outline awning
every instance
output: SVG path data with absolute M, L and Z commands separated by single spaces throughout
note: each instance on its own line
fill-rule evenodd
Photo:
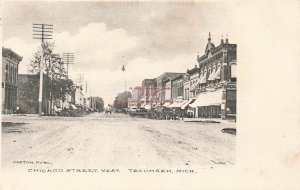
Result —
M 177 101 L 176 105 L 173 107 L 179 108 L 185 103 L 189 100 L 179 100 L 181 101 Z
M 216 72 L 211 72 L 211 73 L 207 80 L 210 81 L 216 80 L 214 78 Z
M 167 107 L 171 108 L 175 107 L 176 103 L 176 101 L 175 101 Z
M 70 107 L 71 105 L 72 109 L 77 109 L 77 107 L 75 105 L 71 104 Z
M 231 78 L 236 78 L 236 65 L 231 65 Z
M 206 80 L 207 76 L 207 72 L 205 72 L 202 77 L 200 83 L 201 84 L 205 84 L 207 79 Z
M 148 110 L 152 109 L 151 108 L 151 105 L 145 105 L 145 107 L 144 108 Z
M 212 92 L 208 92 L 200 93 L 199 95 L 194 103 L 190 104 L 190 107 L 199 107 L 206 106 L 217 105 L 221 105 L 222 101 L 222 90 L 217 90 Z
M 181 109 L 185 109 L 187 106 L 195 101 L 195 99 L 191 99 L 185 102 L 185 103 L 181 105 Z
M 202 78 L 201 76 L 200 76 L 194 85 L 190 88 L 191 90 L 192 92 L 200 82 Z
M 184 102 L 186 100 L 174 100 L 174 102 L 168 107 L 171 108 L 176 108 L 181 107 L 181 106 Z
M 171 103 L 172 102 L 165 102 L 163 105 L 163 107 L 169 107 Z
M 216 79 L 220 79 L 221 67 L 220 65 L 215 73 L 214 77 L 212 78 Z

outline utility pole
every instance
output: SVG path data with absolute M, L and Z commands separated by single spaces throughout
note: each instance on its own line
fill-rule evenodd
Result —
M 62 55 L 62 59 L 63 63 L 67 65 L 67 77 L 69 74 L 69 64 L 74 64 L 74 53 L 66 52 L 68 53 L 63 53 Z
M 36 39 L 40 39 L 41 41 L 41 51 L 40 70 L 40 76 L 39 95 L 39 100 L 38 98 L 39 104 L 39 110 L 38 110 L 40 117 L 42 114 L 42 102 L 43 80 L 44 62 L 44 50 L 43 52 L 44 44 L 44 40 L 47 40 L 52 39 L 53 27 L 53 25 L 45 24 L 33 24 L 33 38 Z

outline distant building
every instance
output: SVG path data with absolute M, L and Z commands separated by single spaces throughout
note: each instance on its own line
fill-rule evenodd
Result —
M 158 100 L 157 89 L 157 84 L 156 79 L 144 79 L 142 82 L 142 91 L 141 98 L 142 96 L 141 102 L 141 106 L 147 108 L 145 109 L 149 109 L 154 105 L 156 105 L 156 101 Z
M 167 92 L 167 96 L 170 101 L 171 97 L 170 99 L 169 97 L 171 93 L 171 87 L 169 83 L 168 82 L 169 88 L 170 89 L 166 89 L 166 82 L 167 80 L 171 80 L 179 76 L 180 75 L 185 74 L 183 73 L 166 72 L 156 78 L 157 84 L 157 94 L 159 94 L 158 101 L 162 106 L 165 102 L 166 98 L 165 97 Z
M 17 106 L 18 102 L 18 74 L 19 64 L 22 60 L 22 57 L 10 49 L 2 47 L 2 99 L 2 113 L 5 114 L 9 114 L 13 113 Z
M 76 85 L 74 86 L 75 90 L 74 96 L 73 98 L 76 106 L 81 106 L 85 105 L 85 101 L 84 101 L 85 99 L 83 89 L 81 85 Z
M 86 98 L 85 96 L 87 95 L 87 87 L 85 91 L 83 86 L 84 78 L 83 74 L 79 74 L 77 77 L 76 79 L 75 77 L 74 83 L 74 87 L 75 91 L 72 98 L 72 102 L 74 102 L 76 106 L 85 106 L 87 102 L 86 101 L 87 96 Z
M 131 97 L 128 102 L 130 108 L 131 107 L 140 107 L 141 105 L 141 101 L 142 97 L 141 95 L 143 94 L 143 90 L 142 86 L 138 86 L 134 87 L 131 91 Z
M 236 66 L 236 54 L 237 44 L 230 44 L 227 37 L 225 40 L 221 39 L 220 45 L 216 47 L 211 41 L 211 38 L 209 34 L 208 42 L 205 51 L 204 55 L 197 57 L 200 69 L 200 77 L 196 84 L 195 89 L 197 96 L 196 100 L 191 106 L 195 108 L 197 112 L 196 117 L 214 118 L 218 118 L 220 117 L 224 119 L 236 116 L 236 76 L 235 72 Z
M 173 78 L 171 82 L 172 86 L 171 88 L 172 94 L 171 92 L 172 100 L 178 99 L 176 98 L 181 97 L 182 100 L 183 94 L 183 78 L 184 74 L 183 74 L 181 75 L 180 75 L 174 78 L 174 80 Z
M 19 74 L 18 79 L 18 106 L 19 106 L 22 113 L 31 114 L 36 114 L 38 113 L 38 109 L 39 103 L 38 104 L 39 88 L 39 75 L 33 74 Z M 46 113 L 47 106 L 47 102 L 46 98 L 45 93 L 43 93 L 42 100 L 43 103 L 42 108 L 42 112 Z M 44 74 L 44 78 L 43 91 L 45 92 L 47 88 L 45 81 L 46 77 Z

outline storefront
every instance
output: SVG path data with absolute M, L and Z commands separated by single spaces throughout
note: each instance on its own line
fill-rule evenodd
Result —
M 191 107 L 196 109 L 196 117 L 207 118 L 221 118 L 221 105 L 224 101 L 223 100 L 223 93 L 224 93 L 223 89 L 218 89 L 214 91 L 208 91 L 200 93 L 194 103 L 190 104 L 190 108 Z

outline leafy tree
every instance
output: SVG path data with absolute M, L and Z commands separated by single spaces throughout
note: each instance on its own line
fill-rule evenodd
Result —
M 43 49 L 44 67 L 44 72 L 43 74 L 47 76 L 44 79 L 44 85 L 48 86 L 44 92 L 48 101 L 49 99 L 52 104 L 52 100 L 58 99 L 65 100 L 66 94 L 70 94 L 74 93 L 73 85 L 73 81 L 68 78 L 67 71 L 65 68 L 61 58 L 59 55 L 54 53 L 55 46 L 53 42 L 44 42 L 43 46 L 38 51 L 34 53 L 33 58 L 28 68 L 29 72 L 35 74 L 39 75 L 41 67 L 40 66 L 42 49 Z
M 100 110 L 98 111 L 100 112 L 104 111 L 104 103 L 103 99 L 99 97 L 95 97 L 94 99 L 96 104 L 96 109 Z
M 131 93 L 127 91 L 126 91 L 122 93 L 120 93 L 118 94 L 115 99 L 114 102 L 113 106 L 117 109 L 128 108 L 128 99 L 131 98 Z

